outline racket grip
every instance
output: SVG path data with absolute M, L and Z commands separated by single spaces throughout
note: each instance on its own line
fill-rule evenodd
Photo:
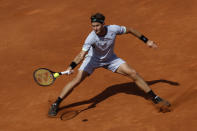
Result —
M 67 70 L 59 73 L 61 74 L 59 75 L 64 75 L 65 74 L 69 75 L 73 73 L 73 71 Z

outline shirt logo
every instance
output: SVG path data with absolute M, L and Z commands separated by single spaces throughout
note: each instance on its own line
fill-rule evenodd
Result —
M 104 50 L 106 48 L 107 44 L 107 42 L 103 43 L 101 43 L 101 46 Z

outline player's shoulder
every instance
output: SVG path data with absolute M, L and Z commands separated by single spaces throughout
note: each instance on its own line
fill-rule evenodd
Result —
M 114 24 L 112 25 L 107 25 L 107 28 L 112 31 L 116 31 L 122 27 L 120 25 L 116 25 Z
M 86 41 L 94 41 L 96 37 L 96 35 L 94 31 L 91 31 L 86 38 Z
M 113 29 L 114 28 L 118 28 L 120 26 L 118 25 L 113 24 L 111 25 L 107 25 L 107 27 Z
M 96 36 L 95 32 L 93 30 L 88 34 L 89 35 L 87 36 L 92 38 Z

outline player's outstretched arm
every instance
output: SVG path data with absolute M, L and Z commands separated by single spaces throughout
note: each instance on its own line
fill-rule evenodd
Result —
M 77 64 L 79 64 L 84 58 L 87 52 L 88 51 L 81 50 L 79 54 L 77 55 L 73 61 Z
M 128 33 L 133 35 L 141 40 L 145 43 L 150 47 L 153 48 L 157 48 L 157 44 L 154 42 L 150 40 L 142 34 L 136 30 L 132 29 L 134 28 L 128 28 L 127 26 L 126 30 L 126 34 L 128 34 Z
M 82 50 L 74 59 L 71 63 L 67 69 L 68 72 L 69 70 L 70 74 L 72 73 L 74 68 L 83 60 L 87 52 L 88 51 L 84 51 Z

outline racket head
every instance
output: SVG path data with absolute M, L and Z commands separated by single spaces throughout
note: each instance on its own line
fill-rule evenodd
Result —
M 49 86 L 53 84 L 56 78 L 55 78 L 53 74 L 56 73 L 46 68 L 39 68 L 37 69 L 33 72 L 33 76 L 36 83 L 41 86 Z

